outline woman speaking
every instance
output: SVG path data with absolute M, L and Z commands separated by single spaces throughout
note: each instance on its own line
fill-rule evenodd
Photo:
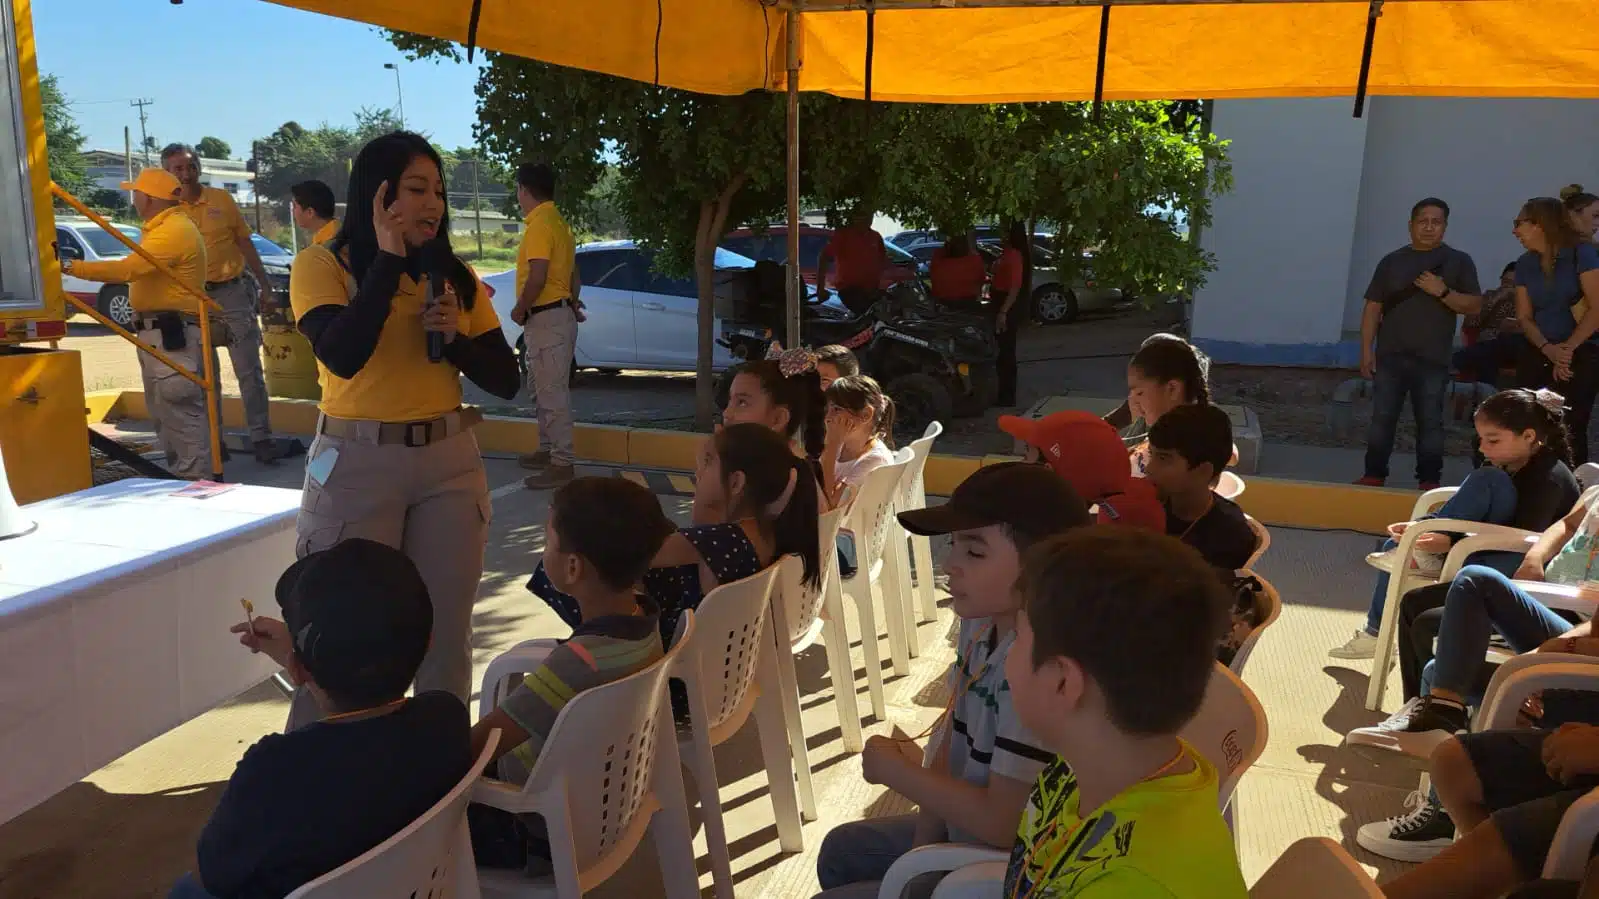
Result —
M 415 680 L 417 690 L 446 690 L 466 700 L 469 695 L 471 614 L 481 574 L 491 506 L 482 459 L 471 429 L 482 416 L 462 406 L 461 374 L 492 394 L 510 400 L 518 391 L 519 371 L 484 286 L 450 248 L 445 185 L 439 155 L 422 136 L 402 130 L 371 140 L 352 162 L 346 215 L 334 239 L 301 252 L 291 271 L 291 303 L 298 327 L 314 348 L 322 389 L 317 435 L 310 450 L 297 529 L 297 554 L 302 557 L 351 537 L 364 537 L 399 548 L 415 562 L 427 585 L 434 608 L 432 642 Z M 292 728 L 322 716 L 303 688 L 295 696 L 288 726 Z

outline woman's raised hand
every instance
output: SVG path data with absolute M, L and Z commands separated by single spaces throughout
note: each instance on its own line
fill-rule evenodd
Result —
M 402 257 L 407 255 L 404 238 L 405 224 L 403 216 L 393 210 L 391 206 L 385 204 L 384 200 L 390 183 L 386 180 L 379 185 L 373 201 L 373 223 L 378 245 L 381 251 Z

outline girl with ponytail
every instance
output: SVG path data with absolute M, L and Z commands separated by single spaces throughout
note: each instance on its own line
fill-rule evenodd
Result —
M 792 453 L 785 439 L 769 427 L 747 423 L 727 426 L 706 440 L 697 466 L 693 524 L 668 537 L 642 580 L 645 592 L 659 608 L 663 645 L 671 645 L 682 610 L 695 608 L 715 587 L 754 575 L 787 554 L 798 554 L 803 564 L 803 581 L 814 588 L 820 581 L 817 487 L 809 465 Z M 575 599 L 554 589 L 540 565 L 528 587 L 574 628 L 582 621 Z
M 1540 533 L 1564 516 L 1576 503 L 1581 491 L 1569 466 L 1571 450 L 1564 420 L 1563 397 L 1549 390 L 1510 389 L 1494 394 L 1479 407 L 1473 419 L 1486 465 L 1469 474 L 1454 495 L 1428 518 L 1444 518 L 1503 525 Z M 1390 524 L 1389 537 L 1367 561 L 1381 570 L 1368 611 L 1368 622 L 1346 644 L 1329 652 L 1333 658 L 1357 659 L 1373 657 L 1391 573 L 1402 564 L 1414 571 L 1436 575 L 1457 535 L 1439 532 L 1420 536 L 1412 560 L 1395 559 L 1398 539 L 1414 522 Z M 1466 562 L 1491 567 L 1510 577 L 1522 563 L 1521 553 L 1485 552 L 1472 555 Z
M 1136 477 L 1144 477 L 1149 453 L 1146 432 L 1165 413 L 1181 405 L 1209 405 L 1211 400 L 1208 382 L 1209 358 L 1201 351 L 1179 336 L 1161 333 L 1147 338 L 1130 361 L 1127 372 L 1128 394 L 1127 407 L 1132 418 L 1142 421 L 1143 428 L 1130 450 L 1131 473 Z
M 822 389 L 816 354 L 805 348 L 784 350 L 775 342 L 766 359 L 742 363 L 735 368 L 723 417 L 723 424 L 753 423 L 762 425 L 782 434 L 790 440 L 803 439 L 804 456 L 816 463 L 820 458 L 824 447 L 826 402 Z
M 830 505 L 836 507 L 844 500 L 846 491 L 858 489 L 869 473 L 879 467 L 893 462 L 892 441 L 895 413 L 894 403 L 882 390 L 877 381 L 869 376 L 856 375 L 838 378 L 827 388 L 826 438 L 821 459 L 823 489 Z

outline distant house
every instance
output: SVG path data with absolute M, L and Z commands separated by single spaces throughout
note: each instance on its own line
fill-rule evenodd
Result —
M 201 157 L 201 180 L 203 184 L 228 191 L 240 205 L 253 203 L 255 198 L 253 187 L 254 174 L 246 170 L 246 161 Z M 88 174 L 97 188 L 116 190 L 119 184 L 128 178 L 127 159 L 122 151 L 103 149 L 90 149 L 83 152 Z M 135 176 L 144 166 L 145 153 L 134 152 L 132 171 Z M 158 153 L 153 151 L 148 155 L 152 165 L 159 165 Z

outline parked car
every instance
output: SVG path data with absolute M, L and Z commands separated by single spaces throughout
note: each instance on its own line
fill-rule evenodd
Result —
M 257 233 L 252 233 L 251 240 L 261 260 L 269 281 L 274 300 L 282 308 L 287 309 L 289 302 L 289 281 L 293 255 L 286 249 Z
M 787 242 L 787 226 L 775 224 L 762 233 L 749 228 L 739 229 L 729 233 L 720 243 L 721 248 L 752 260 L 783 263 L 788 259 Z M 832 230 L 813 226 L 801 226 L 800 241 L 801 277 L 809 284 L 814 285 L 820 254 L 832 237 Z M 915 279 L 918 273 L 914 259 L 894 244 L 885 241 L 888 263 L 883 272 L 879 287 L 886 289 L 898 283 Z M 828 287 L 833 288 L 832 276 L 838 271 L 835 264 L 831 269 Z
M 1054 251 L 1034 245 L 1033 285 L 1029 314 L 1034 321 L 1047 325 L 1072 322 L 1081 311 L 1099 311 L 1107 309 L 1122 301 L 1123 293 L 1120 289 L 1100 286 L 1095 282 L 1092 270 L 1092 254 L 1084 252 L 1084 264 L 1075 285 L 1069 288 L 1061 283 L 1058 272 L 1057 258 Z M 911 243 L 907 250 L 925 268 L 935 252 L 943 246 L 943 239 L 935 237 Z M 980 240 L 977 247 L 990 268 L 1003 250 L 999 239 Z
M 88 219 L 62 216 L 56 218 L 56 250 L 60 258 L 94 261 L 121 258 L 130 252 L 126 246 Z M 63 272 L 63 289 L 76 298 L 94 305 L 100 313 L 125 328 L 131 325 L 133 316 L 125 283 L 112 284 L 90 281 Z M 140 240 L 140 231 L 132 225 L 116 225 L 117 229 L 134 242 Z
M 587 244 L 575 250 L 587 320 L 580 325 L 573 368 L 615 372 L 623 370 L 695 371 L 698 342 L 698 295 L 693 278 L 669 278 L 653 270 L 653 255 L 630 239 Z M 515 271 L 510 270 L 486 276 L 484 280 L 494 292 L 492 301 L 508 343 L 525 353 L 522 329 L 510 319 L 516 302 Z M 714 263 L 718 270 L 753 268 L 755 260 L 718 248 Z M 726 348 L 716 344 L 713 351 L 713 366 L 718 372 L 736 363 Z M 720 321 L 712 323 L 712 335 L 720 336 Z
M 897 233 L 888 239 L 890 243 L 908 251 L 914 246 L 930 243 L 935 247 L 942 244 L 944 238 L 938 231 L 924 230 L 905 230 Z M 1004 235 L 999 227 L 986 225 L 975 227 L 972 232 L 975 239 L 980 242 L 992 240 L 1002 240 Z M 1041 231 L 1034 231 L 1033 238 L 1035 249 L 1052 253 L 1054 234 Z

